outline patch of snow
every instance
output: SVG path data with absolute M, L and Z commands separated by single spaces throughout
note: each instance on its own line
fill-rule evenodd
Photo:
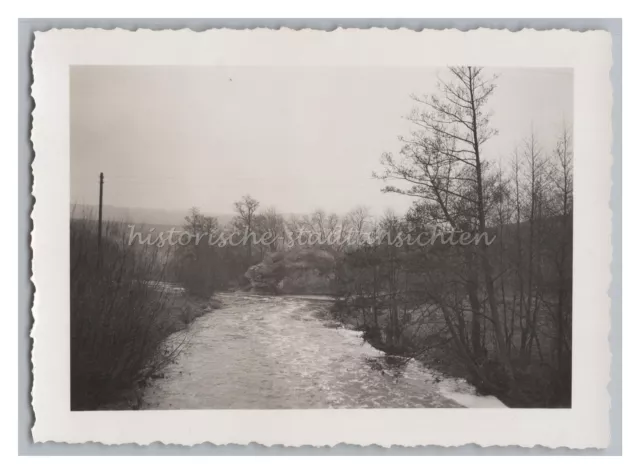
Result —
M 494 396 L 485 396 L 477 395 L 476 390 L 465 381 L 461 379 L 445 379 L 436 386 L 442 395 L 453 400 L 458 403 L 468 408 L 509 408 Z

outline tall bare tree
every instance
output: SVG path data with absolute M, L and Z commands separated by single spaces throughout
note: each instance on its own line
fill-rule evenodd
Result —
M 270 207 L 263 212 L 257 215 L 255 219 L 256 223 L 256 228 L 262 233 L 269 236 L 268 250 L 271 252 L 275 252 L 284 241 L 285 226 L 284 219 L 281 214 L 278 213 L 274 207 Z
M 558 240 L 558 249 L 554 259 L 557 271 L 557 299 L 555 315 L 556 333 L 556 357 L 558 370 L 563 373 L 570 369 L 571 359 L 565 355 L 568 351 L 570 355 L 570 344 L 566 343 L 571 334 L 568 326 L 570 322 L 571 310 L 572 228 L 573 206 L 573 153 L 571 132 L 565 123 L 554 150 L 555 165 L 556 169 L 555 177 L 555 193 L 556 213 L 560 220 L 560 232 Z
M 401 158 L 397 160 L 390 155 L 383 156 L 382 162 L 386 169 L 380 177 L 385 180 L 400 179 L 410 184 L 409 189 L 389 186 L 383 190 L 418 197 L 427 202 L 427 209 L 435 222 L 447 225 L 453 230 L 475 231 L 482 235 L 488 232 L 487 184 L 491 181 L 487 177 L 488 166 L 483 156 L 483 145 L 498 132 L 490 126 L 490 113 L 486 110 L 487 103 L 495 89 L 494 77 L 487 78 L 479 67 L 450 67 L 449 71 L 450 81 L 439 80 L 438 85 L 439 92 L 433 95 L 413 98 L 418 104 L 408 118 L 417 127 L 408 138 L 402 140 L 404 145 L 401 151 Z M 503 322 L 504 315 L 499 306 L 495 285 L 495 276 L 486 239 L 479 239 L 477 257 L 489 307 L 489 311 L 481 311 L 474 265 L 476 255 L 466 254 L 469 272 L 466 284 L 473 313 L 472 334 L 474 350 L 479 351 L 480 317 L 486 318 L 492 325 L 499 356 L 507 376 L 512 378 L 512 368 L 508 353 Z
M 248 195 L 244 195 L 241 200 L 234 203 L 234 208 L 238 215 L 236 219 L 236 226 L 246 231 L 246 235 L 250 236 L 254 232 L 255 222 L 255 216 L 260 202 Z M 250 237 L 246 243 L 247 265 L 251 265 L 252 255 L 252 240 Z

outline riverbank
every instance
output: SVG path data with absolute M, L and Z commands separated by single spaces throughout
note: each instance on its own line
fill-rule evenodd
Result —
M 196 409 L 313 409 L 344 408 L 449 408 L 503 406 L 489 397 L 476 397 L 471 387 L 451 379 L 439 380 L 434 371 L 415 360 L 387 356 L 362 340 L 360 332 L 349 329 L 328 318 L 320 316 L 330 308 L 332 302 L 320 297 L 255 295 L 237 292 L 216 295 L 225 303 L 223 308 L 197 320 L 185 331 L 192 337 L 189 349 L 182 352 L 174 363 L 167 366 L 162 378 L 151 381 L 145 392 L 142 409 L 157 410 Z
M 390 350 L 379 338 L 374 338 L 359 325 L 355 317 L 342 314 L 334 307 L 327 309 L 319 309 L 316 316 L 333 321 L 336 324 L 359 333 L 362 340 L 377 350 L 386 354 L 390 357 L 398 357 L 406 361 L 413 360 L 418 362 L 432 372 L 432 382 L 439 387 L 441 391 L 465 406 L 490 407 L 508 407 L 512 405 L 504 394 L 486 388 L 478 384 L 470 375 L 466 367 L 447 351 L 447 346 L 443 345 L 416 352 L 415 350 L 401 349 Z
M 222 308 L 222 302 L 214 297 L 206 298 L 188 294 L 184 291 L 174 292 L 162 304 L 162 308 L 159 313 L 157 324 L 168 340 L 176 334 L 186 330 L 196 319 L 215 310 Z M 132 386 L 120 391 L 112 402 L 100 407 L 100 410 L 122 410 L 139 409 L 142 403 L 143 393 L 150 381 L 164 377 L 163 372 L 166 366 L 173 363 L 183 348 L 178 344 L 175 349 L 167 349 L 164 353 L 165 359 L 158 364 L 154 361 L 150 363 L 148 367 L 143 370 Z
M 222 302 L 214 297 L 208 298 L 192 295 L 183 292 L 173 297 L 165 307 L 163 317 L 171 328 L 171 333 L 183 330 L 188 326 L 197 318 L 216 309 L 222 308 Z

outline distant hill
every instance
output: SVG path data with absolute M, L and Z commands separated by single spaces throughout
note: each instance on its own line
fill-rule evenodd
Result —
M 168 229 L 172 227 L 181 227 L 184 223 L 185 216 L 190 213 L 190 209 L 180 210 L 176 210 L 141 208 L 130 208 L 107 205 L 103 205 L 103 220 L 138 224 L 143 224 L 156 227 L 160 230 Z M 97 219 L 98 211 L 98 205 L 73 204 L 70 206 L 71 218 L 89 217 L 93 219 Z M 217 218 L 219 225 L 224 226 L 231 222 L 236 214 L 223 214 L 209 213 L 201 209 L 201 211 L 204 215 Z M 303 214 L 295 213 L 281 213 L 282 217 L 287 220 L 294 216 L 302 218 Z
M 164 227 L 169 226 L 174 226 L 178 227 L 183 225 L 185 216 L 189 214 L 189 209 L 181 210 L 151 209 L 143 208 L 127 208 L 108 205 L 103 205 L 103 219 L 108 220 L 138 224 L 143 224 L 160 226 Z M 71 218 L 90 217 L 96 219 L 98 214 L 98 206 L 94 205 L 71 205 Z M 224 226 L 233 219 L 233 214 L 207 214 L 205 211 L 205 215 L 211 215 L 217 218 L 219 223 Z

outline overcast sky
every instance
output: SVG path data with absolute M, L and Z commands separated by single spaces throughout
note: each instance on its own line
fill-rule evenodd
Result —
M 390 208 L 403 213 L 411 203 L 411 198 L 380 193 L 383 183 L 370 177 L 379 167 L 380 154 L 399 151 L 398 135 L 407 134 L 412 126 L 404 118 L 414 105 L 409 94 L 434 93 L 438 74 L 447 78 L 445 70 L 418 68 L 299 68 L 120 66 L 83 66 L 71 68 L 71 199 L 74 204 L 96 204 L 99 171 L 105 172 L 105 205 L 181 210 L 196 206 L 209 213 L 226 214 L 233 212 L 233 202 L 249 192 L 263 207 L 274 206 L 281 212 L 308 213 L 317 208 L 343 213 L 359 205 L 367 205 L 376 214 Z M 565 69 L 485 69 L 486 74 L 499 74 L 496 90 L 488 105 L 493 112 L 492 126 L 500 131 L 486 146 L 485 156 L 493 160 L 508 160 L 513 148 L 534 129 L 541 143 L 550 150 L 564 121 L 572 123 L 572 71 Z

